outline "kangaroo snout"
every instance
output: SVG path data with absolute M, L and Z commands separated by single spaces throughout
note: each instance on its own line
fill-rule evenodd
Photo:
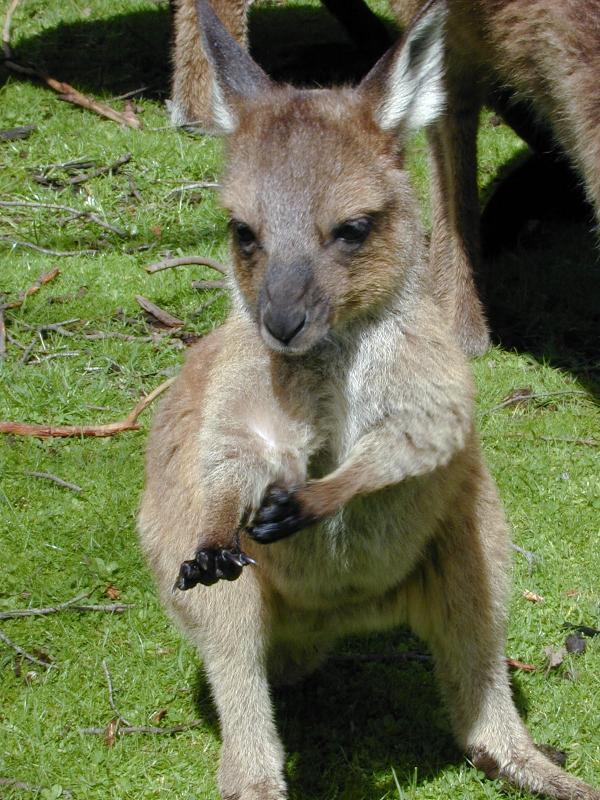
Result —
M 273 262 L 268 266 L 265 281 L 259 300 L 259 321 L 261 334 L 265 342 L 271 349 L 293 353 L 301 353 L 306 351 L 327 332 L 328 304 L 320 295 L 315 280 L 312 265 L 308 260 L 288 262 Z

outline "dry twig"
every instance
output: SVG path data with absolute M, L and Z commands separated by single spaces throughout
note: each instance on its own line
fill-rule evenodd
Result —
M 120 726 L 114 731 L 115 735 L 139 734 L 146 734 L 171 735 L 190 730 L 203 724 L 203 720 L 195 720 L 191 722 L 168 727 L 144 726 Z M 106 728 L 94 727 L 78 729 L 78 732 L 84 734 L 97 735 L 106 736 Z
M 92 593 L 93 590 L 78 595 L 71 599 L 55 606 L 36 608 L 17 609 L 0 612 L 0 620 L 36 616 L 43 616 L 68 610 L 119 613 L 135 606 L 131 604 L 82 604 L 81 601 L 88 598 Z
M 122 715 L 116 706 L 114 699 L 112 681 L 106 660 L 102 660 L 102 666 L 108 686 L 109 698 L 109 703 L 111 708 L 115 713 L 120 724 L 130 727 L 132 724 Z
M 28 138 L 31 134 L 37 130 L 37 125 L 27 125 L 25 126 L 20 126 L 13 128 L 0 130 L 0 141 L 11 141 L 24 139 Z
M 183 321 L 175 317 L 168 312 L 156 305 L 146 298 L 140 295 L 136 295 L 135 299 L 142 309 L 167 328 L 178 328 L 183 326 Z
M 85 255 L 96 255 L 99 251 L 96 249 L 85 249 L 74 251 L 57 251 L 43 247 L 27 241 L 14 240 L 6 236 L 0 236 L 0 241 L 6 242 L 11 245 L 11 248 L 20 247 L 31 249 L 37 252 L 57 257 L 69 257 Z
M 68 482 L 53 474 L 48 472 L 27 471 L 24 473 L 26 476 L 48 480 L 55 483 L 61 487 L 78 493 L 82 491 L 82 488 L 75 484 Z
M 3 55 L 6 60 L 10 59 L 12 56 L 12 50 L 10 44 L 10 36 L 11 32 L 12 18 L 16 9 L 19 4 L 20 0 L 11 0 L 6 15 L 3 27 L 2 36 Z
M 505 661 L 508 667 L 512 669 L 528 672 L 536 671 L 537 667 L 535 665 L 531 664 L 524 663 L 518 660 L 510 658 L 506 658 Z
M 132 158 L 131 153 L 126 153 L 118 158 L 111 164 L 91 169 L 98 162 L 88 161 L 75 161 L 54 165 L 50 165 L 44 169 L 49 170 L 53 168 L 60 169 L 90 169 L 90 171 L 74 175 L 64 180 L 54 179 L 43 173 L 34 175 L 34 180 L 42 185 L 51 186 L 61 189 L 67 186 L 76 186 L 84 183 L 96 177 L 106 174 L 111 174 L 118 171 L 124 165 L 130 162 Z
M 53 269 L 40 275 L 29 288 L 19 293 L 19 294 L 15 300 L 1 304 L 2 310 L 17 308 L 21 306 L 28 297 L 34 294 L 44 285 L 50 282 L 60 274 L 60 270 L 57 268 L 53 268 Z
M 226 266 L 211 258 L 207 257 L 186 256 L 188 257 L 168 258 L 156 263 L 146 266 L 145 270 L 151 274 L 162 270 L 187 265 L 200 265 L 209 267 L 225 275 L 229 274 Z
M 532 393 L 523 391 L 523 393 L 514 393 L 498 404 L 481 412 L 485 415 L 513 405 L 517 405 L 534 400 L 549 398 L 557 396 L 585 396 L 589 397 L 589 392 L 582 390 L 559 390 L 559 391 L 539 393 Z
M 220 185 L 219 183 L 207 181 L 195 182 L 177 187 L 168 192 L 166 198 L 183 195 L 187 191 L 202 189 L 219 189 Z
M 66 426 L 39 425 L 7 421 L 0 421 L 0 433 L 44 438 L 55 437 L 72 437 L 77 436 L 106 437 L 115 435 L 125 431 L 134 430 L 140 430 L 140 425 L 136 422 L 139 416 L 152 402 L 174 382 L 175 378 L 171 378 L 158 386 L 153 392 L 141 399 L 130 413 L 123 419 L 116 422 L 98 425 Z
M 74 218 L 85 218 L 91 222 L 117 235 L 122 238 L 127 238 L 127 233 L 123 229 L 106 222 L 93 212 L 77 209 L 65 205 L 28 201 L 4 201 L 0 200 L 0 207 L 40 208 L 67 212 L 73 215 Z
M 31 654 L 12 641 L 9 637 L 0 630 L 0 640 L 13 649 L 21 656 L 30 662 L 45 668 L 52 668 L 56 666 L 47 661 L 42 660 Z
M 14 61 L 12 49 L 10 42 L 12 18 L 20 0 L 12 0 L 7 11 L 2 32 L 2 41 L 5 66 L 13 72 L 40 80 L 59 94 L 60 99 L 94 112 L 102 116 L 137 129 L 142 127 L 141 121 L 132 112 L 118 112 L 107 105 L 93 98 L 87 97 L 68 84 L 54 79 L 36 68 L 22 65 Z
M 192 282 L 192 288 L 199 290 L 218 289 L 224 289 L 224 290 L 228 288 L 226 281 L 220 280 L 211 281 L 209 280 L 197 280 Z

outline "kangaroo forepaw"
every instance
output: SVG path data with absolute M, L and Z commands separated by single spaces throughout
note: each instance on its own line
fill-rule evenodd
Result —
M 199 583 L 206 586 L 210 586 L 222 579 L 230 581 L 236 580 L 240 576 L 244 566 L 257 563 L 252 558 L 238 549 L 214 548 L 202 548 L 197 551 L 194 559 L 185 561 L 181 565 L 174 589 L 185 590 L 192 588 Z
M 288 490 L 274 486 L 268 490 L 263 499 L 261 506 L 247 530 L 248 535 L 260 544 L 267 544 L 285 538 L 317 521 L 317 517 L 306 509 L 302 501 L 300 490 Z

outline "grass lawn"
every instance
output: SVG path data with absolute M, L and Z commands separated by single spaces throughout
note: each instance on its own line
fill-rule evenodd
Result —
M 204 267 L 184 267 L 149 275 L 143 267 L 168 255 L 206 255 L 227 261 L 226 225 L 213 189 L 174 191 L 186 183 L 217 180 L 221 162 L 220 143 L 170 129 L 164 110 L 168 87 L 168 7 L 162 0 L 96 0 L 22 0 L 13 20 L 12 40 L 17 58 L 122 109 L 121 94 L 142 89 L 132 100 L 144 129 L 126 128 L 60 101 L 49 89 L 0 71 L 0 129 L 36 125 L 29 139 L 0 141 L 0 199 L 64 205 L 95 214 L 125 235 L 60 210 L 5 207 L 0 210 L 0 303 L 13 300 L 41 274 L 58 266 L 60 274 L 19 306 L 6 311 L 7 353 L 0 361 L 0 419 L 35 423 L 78 424 L 110 422 L 124 417 L 140 398 L 178 370 L 188 342 L 222 322 L 228 302 L 222 290 L 193 290 L 191 280 L 220 277 Z M 0 436 L 0 634 L 0 797 L 10 800 L 32 796 L 86 800 L 214 799 L 219 739 L 215 713 L 197 656 L 164 615 L 136 543 L 135 516 L 143 479 L 143 448 L 152 411 L 140 417 L 142 430 L 103 439 L 42 439 Z M 516 551 L 508 656 L 536 666 L 536 671 L 514 673 L 514 694 L 536 740 L 567 751 L 567 769 L 600 786 L 600 636 L 587 638 L 587 649 L 547 672 L 545 649 L 564 645 L 567 624 L 600 628 L 600 335 L 600 264 L 588 222 L 537 219 L 535 207 L 512 248 L 487 261 L 485 281 L 496 346 L 473 364 L 479 389 L 478 423 L 487 458 L 502 493 L 517 545 L 536 555 L 533 567 Z M 372 663 L 332 662 L 302 685 L 276 693 L 277 715 L 289 758 L 290 795 L 297 800 L 472 799 L 500 797 L 500 787 L 474 771 L 453 744 L 428 663 Z M 335 37 L 337 54 L 348 50 L 336 28 L 317 7 L 262 7 L 254 19 L 259 55 L 282 25 L 292 52 L 300 36 L 316 50 Z M 481 129 L 480 181 L 483 195 L 488 197 L 499 172 L 523 155 L 524 145 L 487 113 Z M 66 611 L 45 616 L 2 619 L 3 611 L 55 605 L 87 592 L 86 603 L 132 603 L 124 613 Z M 136 733 L 115 738 L 105 731 L 115 717 L 103 662 L 111 678 L 114 704 L 133 726 L 169 727 L 199 719 L 199 725 L 174 735 Z M 135 300 L 140 294 L 184 321 L 183 334 L 162 336 Z M 346 652 L 423 648 L 421 644 L 403 633 L 347 643 Z M 411 146 L 410 166 L 427 215 L 427 168 L 423 136 Z M 41 661 L 51 658 L 51 669 L 20 657 L 5 637 Z M 110 165 L 125 155 L 131 156 L 120 168 L 90 178 L 90 171 Z M 49 473 L 81 488 L 78 492 L 31 473 Z M 17 243 L 78 255 L 56 257 Z M 543 603 L 525 600 L 525 590 L 543 596 Z M 64 185 L 78 175 L 90 179 Z M 526 399 L 514 403 L 516 389 Z

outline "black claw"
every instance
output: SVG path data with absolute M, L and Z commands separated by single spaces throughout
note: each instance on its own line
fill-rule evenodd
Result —
M 278 487 L 271 487 L 265 496 L 261 506 L 256 515 L 253 524 L 248 530 L 248 534 L 256 541 L 262 544 L 268 544 L 285 538 L 315 522 L 316 518 L 306 513 L 294 492 L 285 490 Z
M 198 550 L 194 559 L 182 563 L 173 589 L 186 590 L 192 588 L 199 583 L 206 586 L 212 585 L 222 579 L 230 581 L 236 580 L 241 574 L 243 567 L 249 564 L 256 564 L 255 560 L 238 550 L 203 548 Z

